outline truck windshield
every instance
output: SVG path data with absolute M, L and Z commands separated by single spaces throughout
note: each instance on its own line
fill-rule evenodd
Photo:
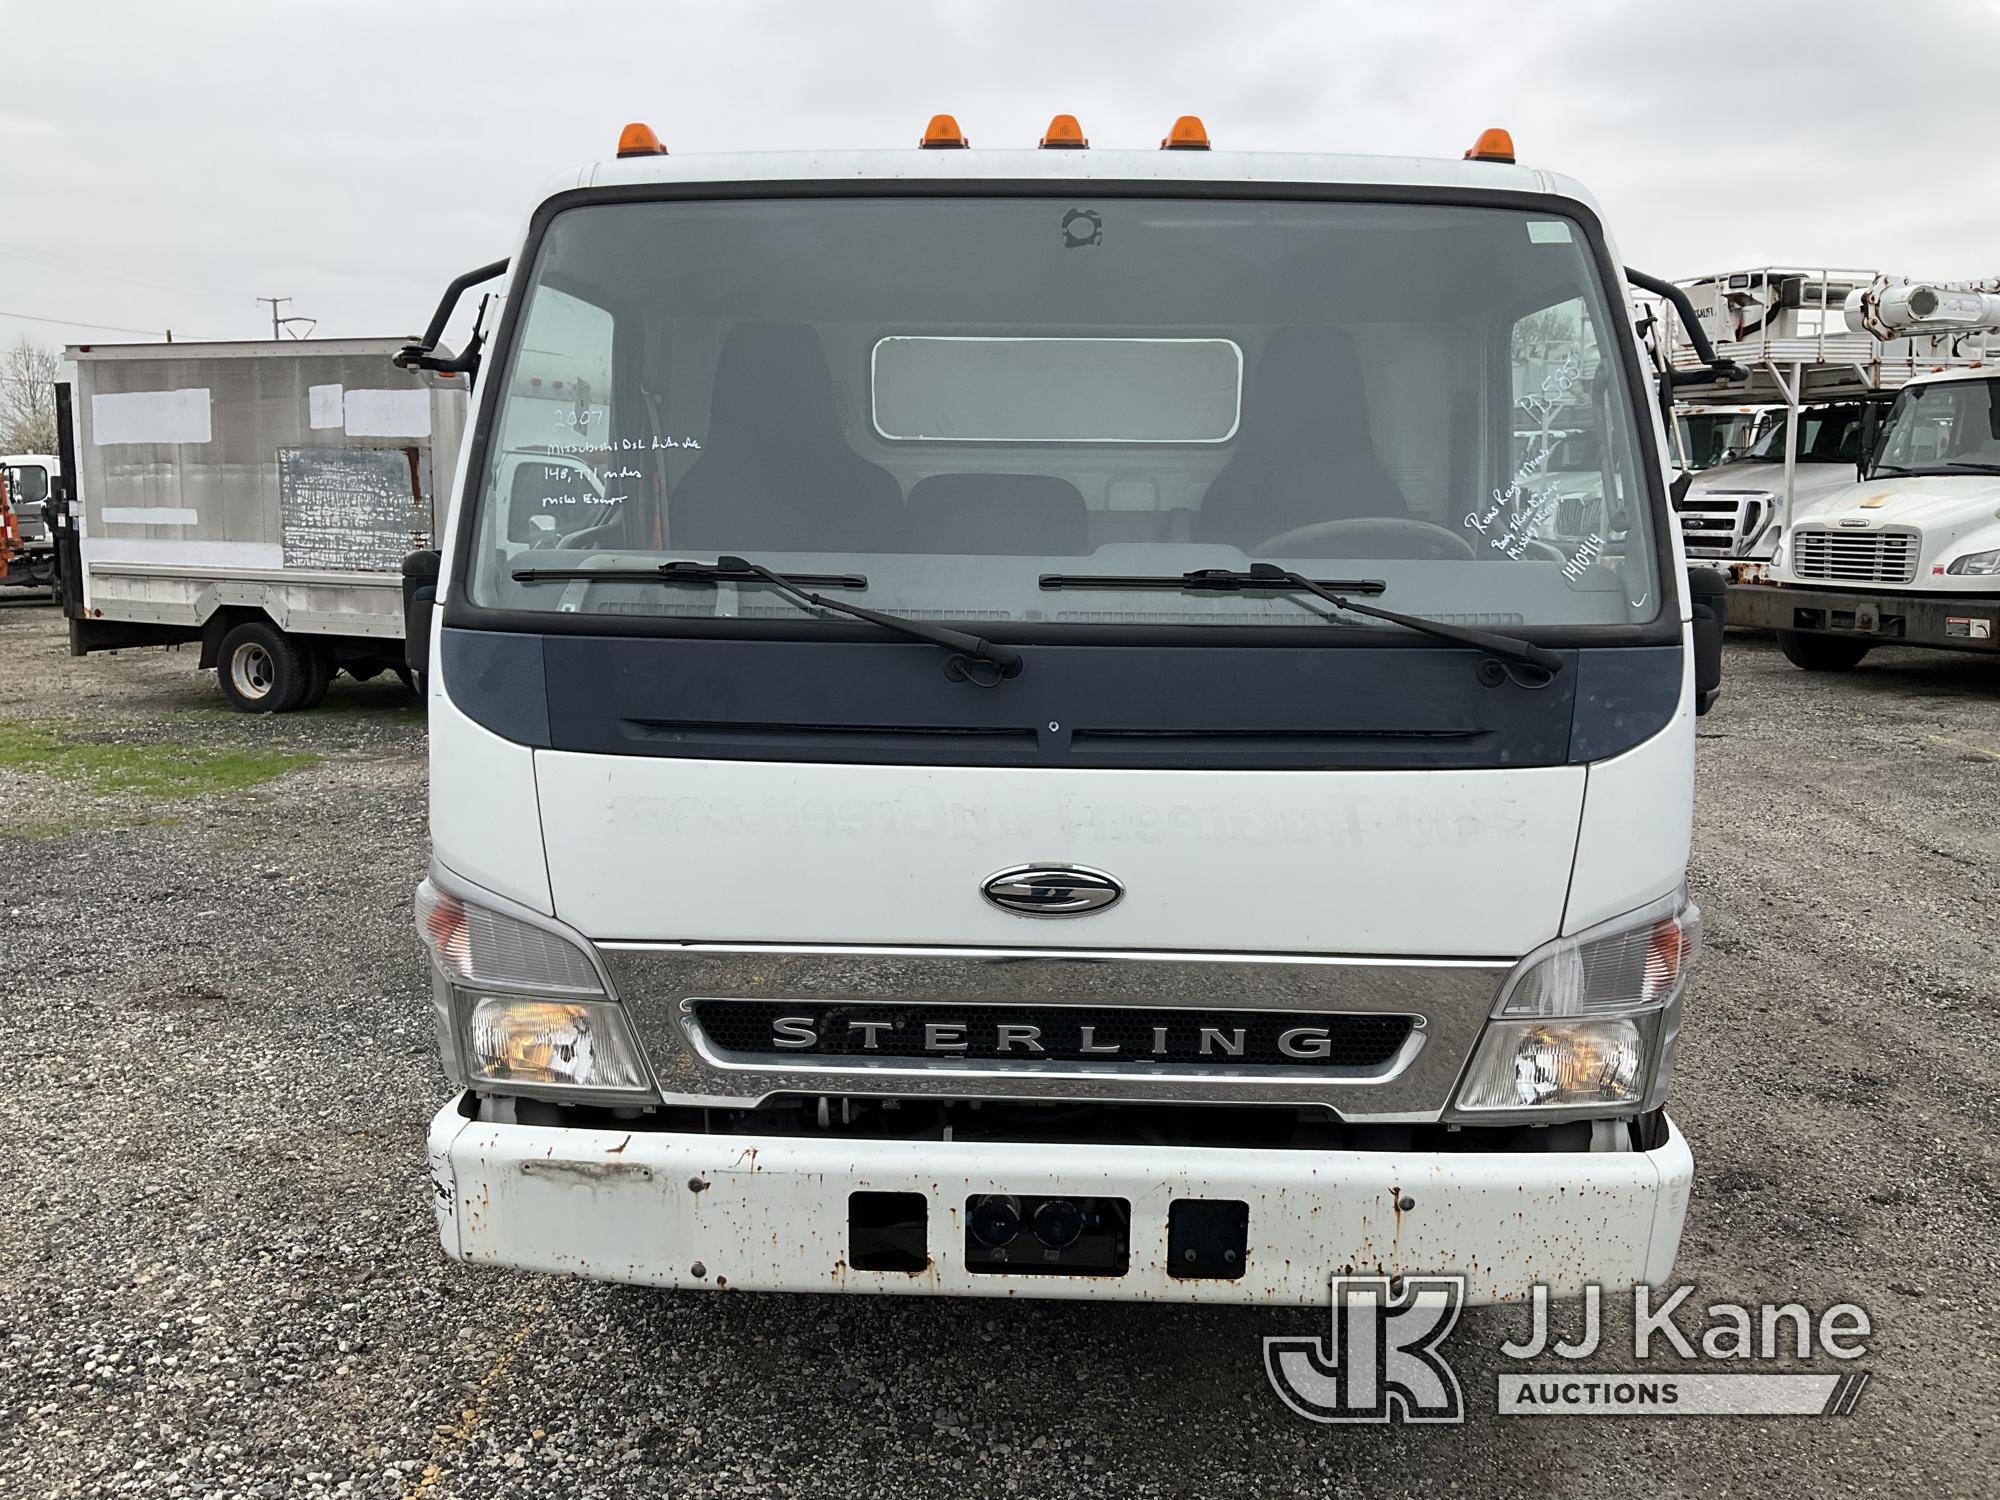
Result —
M 468 583 L 474 606 L 557 615 L 619 614 L 626 630 L 688 618 L 828 619 L 759 581 L 659 588 L 632 571 L 738 553 L 778 571 L 866 575 L 866 606 L 915 618 L 988 622 L 1019 640 L 1047 627 L 1299 627 L 1297 603 L 1270 595 L 1037 587 L 1040 574 L 1160 574 L 1272 561 L 1310 576 L 1381 579 L 1396 610 L 1491 627 L 1635 624 L 1658 614 L 1657 485 L 1646 482 L 1624 356 L 1624 302 L 1610 301 L 1580 223 L 1551 209 L 1143 197 L 815 197 L 583 204 L 554 214 L 523 277 L 507 343 L 490 365 Z M 516 575 L 565 567 L 623 575 L 555 582 Z
M 2000 469 L 2000 382 L 1989 380 L 1927 382 L 1909 385 L 1897 396 L 1876 451 L 1873 474 L 1952 474 Z
M 1849 406 L 1806 411 L 1801 414 L 1801 435 L 1796 456 L 1799 463 L 1839 463 L 1851 466 L 1862 457 L 1863 429 L 1862 411 L 1859 407 Z M 1781 416 L 1755 445 L 1750 454 L 1751 462 L 1784 463 L 1788 421 Z
M 49 483 L 47 470 L 37 464 L 5 468 L 5 479 L 9 501 L 17 508 L 29 506 L 39 506 L 48 499 Z

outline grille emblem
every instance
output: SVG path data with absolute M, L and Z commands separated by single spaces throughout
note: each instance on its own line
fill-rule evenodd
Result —
M 1017 866 L 992 875 L 980 887 L 986 900 L 1007 911 L 1034 917 L 1056 917 L 1079 916 L 1107 908 L 1121 899 L 1125 889 L 1115 878 L 1101 871 L 1073 865 L 1050 864 Z

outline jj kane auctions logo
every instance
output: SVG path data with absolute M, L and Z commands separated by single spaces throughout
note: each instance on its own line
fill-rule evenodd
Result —
M 1870 1378 L 1866 1372 L 1818 1373 L 1682 1369 L 1684 1361 L 1763 1363 L 1826 1357 L 1846 1363 L 1864 1357 L 1873 1327 L 1867 1311 L 1853 1303 L 1837 1303 L 1815 1316 L 1801 1304 L 1708 1303 L 1700 1328 L 1687 1327 L 1694 1287 L 1682 1286 L 1663 1297 L 1641 1285 L 1632 1291 L 1632 1360 L 1650 1366 L 1633 1370 L 1504 1370 L 1497 1376 L 1496 1409 L 1500 1415 L 1849 1415 Z M 1442 1347 L 1457 1325 L 1465 1294 L 1464 1276 L 1336 1277 L 1330 1283 L 1331 1320 L 1328 1337 L 1276 1336 L 1264 1340 L 1264 1367 L 1275 1392 L 1293 1412 L 1318 1423 L 1462 1423 L 1467 1401 Z M 1512 1362 L 1590 1360 L 1604 1349 L 1601 1288 L 1585 1290 L 1583 1328 L 1576 1339 L 1558 1339 L 1551 1328 L 1549 1288 L 1534 1290 L 1528 1337 L 1500 1344 L 1499 1353 Z

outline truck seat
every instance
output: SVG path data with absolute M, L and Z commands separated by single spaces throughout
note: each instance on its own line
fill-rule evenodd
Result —
M 907 551 L 938 554 L 994 554 L 1071 557 L 1088 553 L 1085 500 L 1074 484 L 1055 476 L 999 473 L 956 473 L 931 476 L 919 481 L 910 491 Z
M 1264 346 L 1245 405 L 1235 453 L 1208 488 L 1193 528 L 1196 540 L 1224 542 L 1252 551 L 1267 538 L 1316 522 L 1361 517 L 1408 517 L 1408 503 L 1377 457 L 1367 408 L 1365 384 L 1349 338 L 1340 329 L 1293 325 L 1275 330 Z
M 703 453 L 675 489 L 671 515 L 674 545 L 702 550 L 783 551 L 870 551 L 894 548 L 904 525 L 900 485 L 889 472 L 854 453 L 843 434 L 823 346 L 811 326 L 797 323 L 741 323 L 732 328 L 721 347 Z

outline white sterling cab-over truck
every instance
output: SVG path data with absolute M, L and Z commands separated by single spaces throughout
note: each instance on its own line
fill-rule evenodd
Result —
M 427 644 L 434 863 L 417 896 L 451 1097 L 428 1137 L 440 1236 L 458 1260 L 682 1287 L 1307 1303 L 1337 1274 L 1463 1273 L 1475 1302 L 1665 1278 L 1681 1235 L 1693 1160 L 1665 1107 L 1699 917 L 1686 892 L 1696 715 L 1717 692 L 1721 580 L 1683 571 L 1658 400 L 1635 340 L 1621 267 L 1581 187 L 1516 163 L 1504 131 L 1455 161 L 1223 153 L 1185 116 L 1158 151 L 1095 150 L 1060 116 L 1040 149 L 982 150 L 944 116 L 907 152 L 669 156 L 644 126 L 533 206 L 517 256 L 454 282 L 433 330 L 466 286 L 504 273 L 492 327 L 453 359 L 412 344 L 404 364 L 482 370 L 447 537 L 409 564 L 410 641 Z M 1589 514 L 1558 520 L 1577 475 L 1548 478 L 1557 441 L 1596 455 Z

